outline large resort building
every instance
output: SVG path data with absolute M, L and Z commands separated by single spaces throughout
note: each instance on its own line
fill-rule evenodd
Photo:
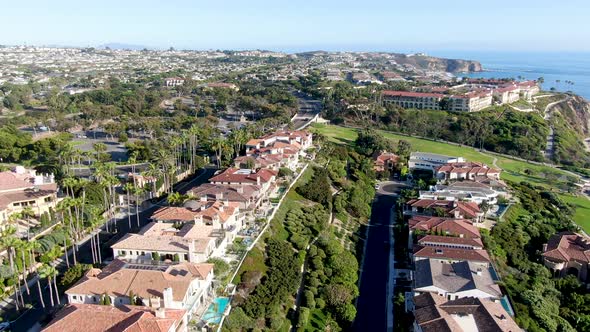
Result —
M 383 91 L 382 95 L 384 104 L 392 104 L 404 108 L 443 110 L 463 112 L 476 112 L 495 104 L 507 104 L 515 102 L 522 98 L 527 100 L 531 100 L 533 95 L 539 92 L 539 88 L 537 82 L 533 81 L 515 82 L 510 82 L 494 80 L 470 80 L 468 83 L 446 88 L 430 88 L 425 91 Z
M 383 102 L 393 104 L 403 108 L 429 109 L 436 110 L 443 110 L 467 112 L 475 112 L 492 105 L 492 93 L 475 91 L 462 95 L 448 95 L 440 93 L 401 91 L 383 91 Z

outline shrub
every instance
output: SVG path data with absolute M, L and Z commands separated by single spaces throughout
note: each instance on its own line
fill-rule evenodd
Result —
M 69 268 L 64 274 L 61 279 L 60 284 L 66 288 L 68 288 L 80 279 L 85 272 L 89 270 L 93 266 L 90 264 L 78 264 Z

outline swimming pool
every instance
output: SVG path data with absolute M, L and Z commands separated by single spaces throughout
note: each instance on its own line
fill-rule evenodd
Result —
M 208 308 L 201 318 L 201 320 L 205 321 L 212 324 L 219 324 L 224 313 L 229 303 L 230 299 L 226 297 L 218 297 L 214 301 Z

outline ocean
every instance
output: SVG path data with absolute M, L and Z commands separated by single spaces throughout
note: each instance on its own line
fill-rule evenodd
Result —
M 552 87 L 561 92 L 571 91 L 590 101 L 590 53 L 544 53 L 504 52 L 444 51 L 434 51 L 428 55 L 478 61 L 483 65 L 484 71 L 473 73 L 458 73 L 457 76 L 465 76 L 475 78 L 516 78 L 520 76 L 526 79 L 533 79 L 544 78 L 543 89 L 549 91 Z M 569 84 L 565 81 L 570 81 L 574 84 Z

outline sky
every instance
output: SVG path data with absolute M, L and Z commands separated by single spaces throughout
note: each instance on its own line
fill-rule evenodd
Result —
M 118 43 L 156 48 L 197 49 L 266 49 L 292 52 L 307 50 L 374 51 L 403 51 L 407 52 L 441 50 L 518 51 L 590 51 L 590 1 L 586 0 L 509 0 L 482 1 L 478 0 L 354 0 L 267 1 L 255 0 L 105 0 L 97 1 L 75 0 L 29 0 L 5 1 L 0 8 L 0 23 L 3 28 L 0 37 L 0 45 L 24 45 L 98 46 L 110 43 Z

